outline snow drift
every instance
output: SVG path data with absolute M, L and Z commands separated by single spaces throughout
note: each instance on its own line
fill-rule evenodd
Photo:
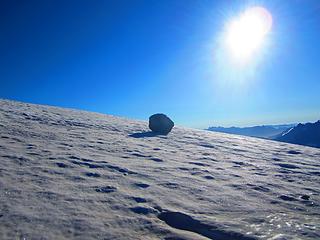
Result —
M 148 131 L 147 123 L 95 113 L 1 100 L 0 101 L 0 239 L 182 239 L 232 239 L 236 240 L 265 239 L 319 239 L 320 211 L 319 205 L 320 197 L 320 150 L 313 148 L 266 140 L 177 127 L 167 136 L 156 135 Z

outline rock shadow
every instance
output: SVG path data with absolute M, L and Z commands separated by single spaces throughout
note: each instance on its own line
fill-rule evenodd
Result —
M 139 132 L 128 135 L 130 137 L 136 138 L 140 138 L 153 137 L 162 136 L 165 134 L 161 134 L 150 131 L 146 131 L 144 132 Z

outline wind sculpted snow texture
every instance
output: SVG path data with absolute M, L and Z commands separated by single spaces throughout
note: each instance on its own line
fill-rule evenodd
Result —
M 247 137 L 177 127 L 167 136 L 156 135 L 148 131 L 146 122 L 130 120 L 101 114 L 0 100 L 0 239 L 182 239 L 230 239 L 234 240 L 267 239 L 320 239 L 319 229 L 320 219 L 319 197 L 320 191 L 320 150 L 313 148 Z

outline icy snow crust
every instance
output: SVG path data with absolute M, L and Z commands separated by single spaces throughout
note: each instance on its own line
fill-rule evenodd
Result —
M 265 239 L 320 239 L 319 229 L 320 221 L 320 150 L 313 148 L 247 137 L 177 127 L 167 136 L 158 136 L 148 132 L 147 122 L 137 121 L 89 112 L 0 100 L 0 239 L 182 239 L 232 239 L 236 240 Z M 310 199 L 304 200 L 301 195 L 308 195 Z

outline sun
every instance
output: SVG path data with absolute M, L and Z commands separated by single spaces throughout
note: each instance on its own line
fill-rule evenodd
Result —
M 266 36 L 270 31 L 272 26 L 272 17 L 268 10 L 262 7 L 251 7 L 245 11 L 239 16 L 231 20 L 227 25 L 224 41 L 233 58 L 238 60 L 245 61 L 251 58 L 263 44 L 264 40 Z

